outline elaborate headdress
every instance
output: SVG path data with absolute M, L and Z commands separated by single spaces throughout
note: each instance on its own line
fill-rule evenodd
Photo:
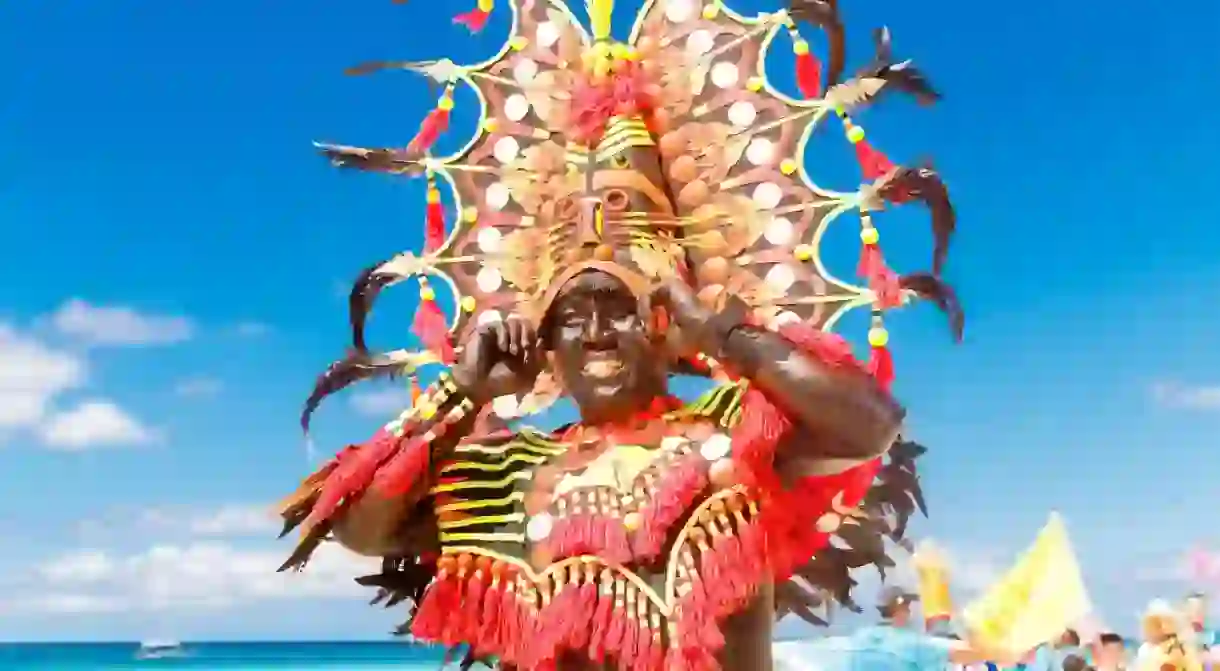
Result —
M 538 320 L 562 283 L 585 267 L 606 270 L 640 292 L 653 280 L 676 273 L 695 281 L 705 301 L 742 298 L 762 325 L 800 320 L 827 330 L 850 308 L 871 307 L 874 321 L 869 334 L 875 376 L 887 386 L 893 375 L 881 313 L 918 295 L 931 298 L 949 313 L 959 337 L 962 319 L 951 291 L 938 280 L 955 217 L 944 186 L 934 169 L 899 167 L 875 150 L 849 114 L 887 92 L 902 92 L 929 103 L 938 96 L 912 63 L 893 61 L 888 31 L 877 30 L 875 59 L 843 82 L 843 29 L 833 0 L 793 0 L 790 10 L 745 17 L 718 0 L 646 0 L 625 43 L 610 40 L 611 0 L 587 0 L 592 32 L 585 31 L 563 0 L 507 0 L 511 21 L 507 43 L 487 62 L 461 66 L 450 61 L 368 63 L 349 70 L 353 74 L 396 68 L 419 72 L 444 86 L 440 99 L 406 149 L 373 149 L 325 144 L 318 148 L 338 166 L 426 178 L 425 251 L 401 253 L 364 271 L 351 294 L 354 355 L 333 367 L 314 400 L 359 378 L 382 372 L 411 373 L 422 362 L 447 362 L 474 325 L 515 313 Z M 888 205 L 920 200 L 931 208 L 936 245 L 930 272 L 900 277 L 885 265 L 872 215 Z M 362 326 L 379 290 L 412 277 L 419 278 L 421 301 L 413 328 L 428 351 L 374 356 L 366 353 Z M 837 117 L 860 162 L 863 186 L 853 193 L 833 192 L 814 183 L 803 162 L 814 129 Z M 821 240 L 832 220 L 858 211 L 862 249 L 858 286 L 831 275 L 822 261 Z M 446 129 L 457 85 L 472 88 L 481 108 L 478 132 L 461 149 L 447 156 L 431 155 L 436 138 Z M 800 99 L 783 94 L 770 82 L 763 67 L 769 53 L 784 42 L 794 55 Z M 831 45 L 826 72 L 798 31 L 798 19 L 824 28 Z M 450 318 L 438 305 L 432 282 L 447 283 L 457 302 Z M 492 6 L 481 0 L 477 28 Z

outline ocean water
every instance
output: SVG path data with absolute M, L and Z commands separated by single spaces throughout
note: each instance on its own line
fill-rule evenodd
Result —
M 68 644 L 36 643 L 0 643 L 0 671 L 102 671 L 122 669 L 149 671 L 188 669 L 198 670 L 255 671 L 296 670 L 300 671 L 331 670 L 394 669 L 439 671 L 444 656 L 441 650 L 392 641 L 388 642 L 301 642 L 183 643 L 181 657 L 141 660 L 136 658 L 138 643 L 74 643 Z

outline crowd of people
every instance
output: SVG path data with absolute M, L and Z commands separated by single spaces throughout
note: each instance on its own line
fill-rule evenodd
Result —
M 1149 604 L 1142 617 L 1139 639 L 1128 639 L 1116 631 L 1102 628 L 1089 631 L 1068 629 L 1055 641 L 1024 652 L 990 650 L 967 634 L 963 636 L 954 633 L 952 623 L 944 618 L 918 619 L 914 607 L 919 600 L 918 595 L 898 587 L 886 587 L 882 592 L 877 607 L 879 619 L 876 624 L 858 629 L 850 635 L 851 668 L 873 671 L 928 671 L 940 669 L 960 671 L 1211 671 L 1220 661 L 1220 640 L 1216 631 L 1207 626 L 1208 603 L 1204 594 L 1193 593 L 1177 606 L 1165 600 L 1156 600 Z

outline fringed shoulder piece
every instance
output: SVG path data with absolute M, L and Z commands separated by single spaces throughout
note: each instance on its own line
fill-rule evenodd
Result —
M 285 522 L 281 537 L 297 528 L 301 529 L 301 539 L 292 555 L 280 569 L 302 568 L 318 544 L 329 535 L 334 521 L 351 502 L 371 491 L 386 498 L 405 497 L 414 491 L 418 491 L 430 476 L 436 442 L 473 409 L 473 403 L 457 392 L 451 377 L 446 374 L 441 376 L 426 392 L 422 393 L 412 407 L 383 427 L 366 442 L 346 448 L 304 481 L 298 490 L 281 502 L 278 512 Z

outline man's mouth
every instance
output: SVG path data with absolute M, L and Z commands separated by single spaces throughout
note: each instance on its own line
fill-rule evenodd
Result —
M 590 352 L 582 369 L 584 374 L 594 378 L 604 379 L 613 377 L 623 370 L 623 363 L 614 352 Z

